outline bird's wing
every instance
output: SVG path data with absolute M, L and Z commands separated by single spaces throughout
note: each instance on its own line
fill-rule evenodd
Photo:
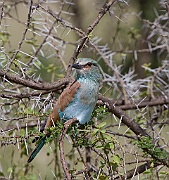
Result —
M 45 131 L 46 129 L 46 128 L 50 127 L 56 123 L 58 119 L 59 120 L 60 119 L 58 110 L 63 111 L 64 111 L 64 110 L 70 103 L 74 98 L 77 91 L 80 86 L 80 83 L 77 81 L 75 81 L 72 83 L 62 92 L 57 101 L 52 112 L 50 114 L 47 121 L 45 127 Z

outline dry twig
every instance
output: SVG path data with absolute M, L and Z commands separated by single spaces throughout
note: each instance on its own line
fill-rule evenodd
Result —
M 63 141 L 67 131 L 70 125 L 77 121 L 77 120 L 78 119 L 74 118 L 69 120 L 64 124 L 64 129 L 61 134 L 60 137 L 59 141 L 60 155 L 62 165 L 65 175 L 67 179 L 67 180 L 71 180 L 71 176 L 69 172 L 65 158 L 64 151 L 64 143 Z

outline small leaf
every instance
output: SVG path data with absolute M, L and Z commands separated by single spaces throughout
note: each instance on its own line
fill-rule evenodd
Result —
M 121 162 L 121 157 L 120 159 L 119 155 L 114 155 L 113 157 L 112 155 L 113 162 L 114 162 L 118 164 Z
M 100 177 L 99 175 L 99 180 L 106 180 L 108 178 L 106 176 L 102 175 Z
M 104 137 L 106 139 L 109 141 L 112 141 L 112 137 L 109 135 L 105 134 Z
M 113 149 L 114 149 L 115 145 L 114 147 L 114 143 L 109 143 L 110 148 Z
M 152 173 L 151 170 L 152 169 L 149 169 L 145 171 L 144 170 L 143 174 L 148 174 Z
M 103 135 L 104 134 L 106 133 L 106 129 L 104 129 L 100 131 Z
M 167 175 L 169 174 L 169 172 L 163 171 L 161 171 L 160 174 Z
M 101 128 L 105 126 L 106 124 L 106 122 L 103 122 L 98 125 L 96 126 L 99 128 Z
M 95 135 L 99 130 L 100 129 L 93 129 L 92 134 Z

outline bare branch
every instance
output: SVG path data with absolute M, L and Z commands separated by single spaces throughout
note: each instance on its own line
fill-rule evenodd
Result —
M 42 83 L 31 80 L 28 80 L 21 77 L 20 76 L 8 73 L 5 72 L 7 71 L 3 71 L 5 70 L 0 69 L 0 76 L 3 78 L 8 80 L 9 81 L 19 84 L 24 85 L 24 86 L 39 90 L 55 90 L 55 91 L 59 90 L 61 86 L 67 84 L 73 80 L 70 78 L 65 78 L 62 80 L 56 81 L 58 82 L 48 83 Z
M 89 35 L 97 25 L 105 14 L 106 14 L 107 10 L 108 12 L 110 8 L 116 1 L 117 0 L 110 0 L 109 2 L 105 4 L 94 21 L 87 29 L 87 32 L 86 32 L 84 37 L 81 40 L 74 52 L 72 57 L 71 58 L 69 62 L 69 65 L 66 73 L 66 77 L 70 76 L 71 71 L 72 67 L 72 65 L 75 61 L 77 57 L 84 47 L 89 37 L 88 37 Z
M 152 163 L 151 162 L 147 162 L 147 163 L 141 165 L 126 172 L 126 173 L 125 177 L 116 177 L 115 179 L 119 180 L 123 180 L 132 178 L 137 175 L 140 174 L 149 169 L 152 168 Z M 159 165 L 161 164 L 155 163 L 153 167 L 154 168 Z
M 60 136 L 59 142 L 60 154 L 61 161 L 64 172 L 67 179 L 67 180 L 71 180 L 71 176 L 68 170 L 67 164 L 65 159 L 64 150 L 64 143 L 63 141 L 66 133 L 70 125 L 77 121 L 77 120 L 78 119 L 74 118 L 69 120 L 64 124 L 64 129 Z
M 126 105 L 123 100 L 118 100 L 107 98 L 108 101 L 109 99 L 112 103 L 113 104 L 123 110 L 133 110 L 142 108 L 146 107 L 150 107 L 155 106 L 169 104 L 169 97 L 165 97 L 161 96 L 162 97 L 158 97 L 154 99 L 147 99 L 147 98 L 143 100 L 138 100 L 134 102 L 132 101 L 128 101 L 128 102 Z M 99 99 L 103 97 L 102 96 L 101 94 L 97 103 L 99 105 L 103 105 L 105 104 L 101 101 L 99 101 L 100 100 L 102 99 Z
M 132 119 L 122 110 L 117 107 L 115 107 L 114 103 L 113 105 L 111 101 L 107 100 L 107 98 L 106 98 L 102 96 L 102 97 L 99 98 L 104 102 L 104 105 L 105 103 L 108 107 L 110 112 L 111 112 L 120 119 L 122 119 L 122 122 L 128 127 L 137 135 L 139 141 L 140 139 L 140 138 L 145 136 L 148 137 L 149 137 L 149 136 L 145 130 L 138 125 L 140 124 L 138 124 Z M 153 158 L 158 160 L 160 162 L 168 167 L 169 167 L 169 159 L 167 158 L 168 159 L 162 159 L 156 158 L 152 152 L 148 150 L 150 149 L 146 148 L 146 146 L 144 150 L 150 154 Z M 166 152 L 167 156 L 167 157 L 169 157 L 167 152 L 164 150 Z M 155 148 L 155 145 L 154 146 Z
M 18 48 L 13 55 L 11 59 L 9 64 L 8 64 L 6 68 L 6 72 L 9 71 L 10 67 L 15 59 L 16 59 L 16 57 L 19 51 L 20 50 L 23 43 L 25 41 L 26 35 L 28 31 L 29 25 L 30 27 L 31 17 L 33 2 L 33 0 L 30 0 L 30 3 L 28 15 L 26 27 L 24 33 L 23 31 L 23 36 L 21 40 L 18 45 Z

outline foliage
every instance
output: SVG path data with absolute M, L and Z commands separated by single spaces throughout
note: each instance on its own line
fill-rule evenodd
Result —
M 149 137 L 148 137 L 144 136 L 146 137 L 141 137 L 141 140 L 136 143 L 139 148 L 143 149 L 144 152 L 144 149 L 148 149 L 150 153 L 151 152 L 153 154 L 154 158 L 154 160 L 159 159 L 166 159 L 167 157 L 167 152 L 165 150 L 161 150 L 159 147 L 155 147 L 155 146 L 152 142 L 151 138 Z M 145 154 L 143 155 L 147 156 L 148 155 L 146 151 L 145 150 Z
M 68 172 L 73 179 L 123 179 L 165 179 L 169 177 L 168 170 L 169 164 L 168 155 L 169 147 L 168 143 L 169 91 L 169 38 L 168 29 L 169 5 L 164 0 L 160 0 L 157 4 L 151 4 L 153 12 L 149 9 L 150 17 L 145 13 L 146 9 L 142 9 L 142 1 L 123 1 L 119 0 L 99 1 L 60 1 L 38 1 L 32 0 L 8 1 L 2 0 L 0 4 L 1 13 L 0 20 L 0 82 L 0 112 L 1 116 L 0 123 L 0 141 L 1 145 L 0 154 L 0 178 L 15 179 L 62 179 L 66 177 L 62 164 L 61 153 L 63 153 L 68 167 Z M 75 123 L 70 126 L 64 136 L 64 153 L 58 148 L 65 128 L 65 122 L 61 121 L 47 130 L 50 135 L 46 141 L 46 145 L 31 164 L 26 163 L 28 156 L 38 142 L 38 138 L 43 137 L 44 133 L 40 131 L 56 102 L 59 95 L 70 81 L 71 70 L 70 66 L 77 57 L 91 57 L 99 63 L 103 79 L 100 89 L 100 95 L 91 120 L 88 124 L 82 125 Z M 148 1 L 145 1 L 144 8 L 149 5 Z

